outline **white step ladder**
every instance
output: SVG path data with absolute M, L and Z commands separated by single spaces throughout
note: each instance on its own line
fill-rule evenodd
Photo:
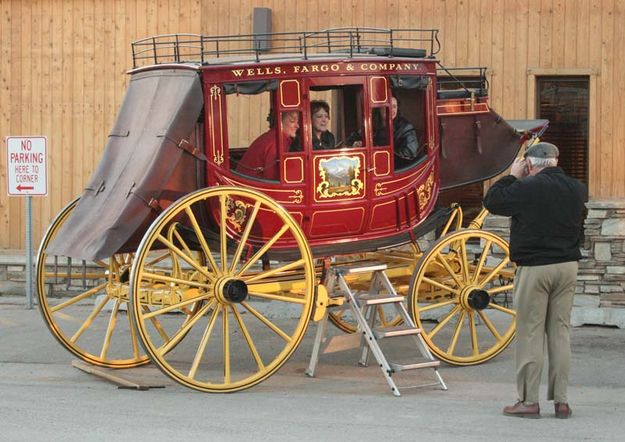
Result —
M 393 379 L 393 374 L 403 371 L 424 368 L 432 368 L 438 382 L 411 386 L 409 388 L 440 385 L 443 390 L 448 389 L 438 371 L 439 361 L 435 359 L 425 344 L 420 329 L 416 328 L 403 303 L 404 297 L 397 294 L 386 274 L 386 264 L 374 264 L 363 266 L 350 266 L 331 268 L 328 273 L 325 285 L 335 302 L 330 303 L 344 309 L 350 309 L 357 322 L 358 329 L 355 334 L 325 338 L 328 316 L 328 310 L 319 322 L 309 365 L 306 374 L 313 377 L 320 354 L 351 348 L 360 345 L 361 349 L 360 365 L 366 366 L 371 352 L 375 358 L 395 396 L 400 396 L 399 390 Z M 409 363 L 397 363 L 388 361 L 383 352 L 378 341 L 382 339 L 402 336 L 412 336 L 422 358 Z M 403 325 L 392 327 L 374 328 L 381 305 L 393 305 L 403 321 Z M 364 294 L 356 294 L 348 286 L 345 275 L 372 273 L 369 292 Z M 333 293 L 336 289 L 342 294 L 345 302 L 336 302 L 337 294 Z M 330 349 L 332 340 L 340 342 Z

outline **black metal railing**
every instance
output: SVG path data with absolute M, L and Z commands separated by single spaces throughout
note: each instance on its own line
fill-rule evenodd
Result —
M 489 86 L 486 74 L 487 67 L 473 67 L 447 68 L 438 63 L 439 67 L 437 70 L 437 91 L 439 94 L 444 93 L 451 96 L 453 91 L 459 91 L 464 93 L 468 98 L 472 93 L 476 96 L 487 96 Z
M 204 36 L 196 34 L 170 34 L 155 36 L 132 42 L 133 68 L 155 64 L 182 63 L 206 63 L 210 60 L 218 62 L 229 57 L 235 57 L 237 61 L 246 60 L 258 62 L 265 53 L 272 56 L 296 57 L 306 59 L 311 56 L 325 54 L 344 54 L 350 57 L 360 54 L 369 54 L 389 56 L 397 56 L 432 57 L 440 51 L 440 43 L 438 39 L 438 29 L 388 29 L 366 28 L 338 28 L 315 32 L 297 32 L 217 36 Z

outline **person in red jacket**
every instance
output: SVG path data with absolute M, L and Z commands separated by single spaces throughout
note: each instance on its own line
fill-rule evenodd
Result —
M 254 140 L 237 165 L 236 171 L 249 176 L 271 180 L 278 181 L 280 177 L 279 168 L 279 161 L 277 129 L 275 126 Z M 288 151 L 296 135 L 299 128 L 299 111 L 288 111 L 282 113 L 281 135 L 283 139 L 284 150 Z

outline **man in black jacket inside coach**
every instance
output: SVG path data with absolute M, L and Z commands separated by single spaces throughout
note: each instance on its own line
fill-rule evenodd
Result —
M 570 319 L 578 266 L 586 189 L 582 183 L 568 176 L 557 165 L 559 151 L 556 146 L 550 143 L 540 142 L 528 148 L 523 159 L 516 159 L 512 166 L 510 174 L 497 181 L 489 190 L 483 204 L 491 213 L 511 217 L 510 236 L 510 257 L 518 266 L 515 278 L 514 297 L 517 309 L 516 363 L 518 403 L 504 408 L 504 414 L 510 416 L 540 418 L 539 389 L 544 356 L 545 335 L 547 342 L 549 365 L 547 399 L 554 400 L 555 414 L 557 418 L 568 418 L 572 413 L 568 404 L 567 389 L 570 364 Z

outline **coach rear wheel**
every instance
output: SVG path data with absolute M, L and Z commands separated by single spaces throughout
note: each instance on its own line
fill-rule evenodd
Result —
M 440 238 L 418 262 L 410 285 L 409 300 L 410 311 L 418 327 L 423 330 L 423 336 L 429 348 L 439 358 L 453 365 L 475 365 L 489 360 L 505 349 L 514 337 L 515 332 L 516 314 L 512 306 L 512 295 L 514 267 L 510 260 L 508 244 L 497 235 L 481 230 L 466 229 L 453 232 Z
M 70 258 L 51 255 L 47 251 L 48 246 L 68 219 L 78 202 L 77 198 L 66 206 L 53 221 L 44 236 L 38 251 L 36 277 L 39 308 L 48 327 L 56 339 L 68 350 L 81 359 L 92 364 L 112 368 L 125 368 L 137 366 L 149 361 L 148 356 L 141 352 L 139 342 L 126 311 L 128 295 L 128 277 L 133 258 L 131 254 L 117 254 L 108 259 L 90 264 L 73 262 Z
M 231 392 L 251 387 L 270 376 L 284 364 L 295 350 L 303 337 L 312 311 L 315 277 L 313 261 L 306 240 L 299 226 L 283 208 L 271 199 L 256 191 L 232 187 L 221 186 L 198 191 L 181 198 L 160 215 L 147 231 L 136 254 L 130 280 L 132 311 L 143 346 L 161 370 L 181 384 L 205 392 Z M 153 255 L 167 250 L 172 257 L 156 266 L 146 266 Z M 192 303 L 202 304 L 188 319 L 176 312 Z M 286 241 L 292 252 L 287 259 L 280 259 L 273 252 L 283 246 Z M 150 322 L 158 318 L 163 327 L 158 329 Z M 142 303 L 146 299 L 153 299 L 149 308 Z M 197 259 L 198 252 L 204 259 Z

